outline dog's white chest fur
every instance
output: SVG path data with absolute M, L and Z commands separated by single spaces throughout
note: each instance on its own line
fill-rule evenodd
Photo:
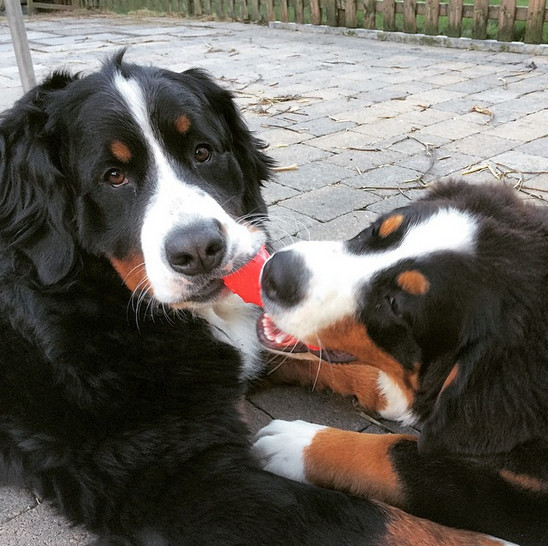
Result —
M 261 312 L 259 308 L 245 303 L 237 296 L 231 294 L 216 305 L 198 310 L 197 313 L 207 321 L 215 338 L 231 345 L 238 350 L 242 358 L 243 365 L 241 376 L 243 380 L 253 379 L 259 374 L 263 366 L 261 355 L 261 346 L 256 334 L 256 322 Z

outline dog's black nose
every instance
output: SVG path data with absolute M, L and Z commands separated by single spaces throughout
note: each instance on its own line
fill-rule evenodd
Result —
M 270 300 L 271 302 L 286 306 L 292 306 L 296 305 L 304 299 L 310 276 L 310 274 L 306 266 L 304 259 L 295 251 L 288 250 L 275 253 L 267 262 L 264 266 L 261 279 L 262 291 L 266 301 Z
M 212 219 L 198 222 L 174 229 L 167 237 L 165 245 L 165 253 L 170 266 L 177 272 L 191 276 L 209 273 L 221 264 L 226 252 L 226 241 L 222 231 L 222 225 L 216 220 Z

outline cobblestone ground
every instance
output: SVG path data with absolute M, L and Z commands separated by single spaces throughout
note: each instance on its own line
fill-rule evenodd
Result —
M 85 72 L 95 69 L 106 56 L 126 46 L 128 60 L 158 65 L 179 71 L 197 65 L 210 71 L 224 85 L 233 90 L 251 128 L 269 143 L 269 152 L 278 162 L 279 173 L 264 189 L 272 218 L 271 233 L 279 246 L 295 239 L 345 238 L 354 234 L 378 214 L 407 202 L 435 180 L 460 176 L 474 183 L 516 184 L 524 198 L 542 202 L 548 194 L 548 57 L 526 54 L 446 49 L 376 41 L 318 32 L 299 32 L 233 23 L 193 22 L 167 18 L 137 18 L 96 16 L 38 16 L 27 21 L 28 36 L 38 79 L 58 67 Z M 256 429 L 274 417 L 304 419 L 361 431 L 397 430 L 390 423 L 378 421 L 358 411 L 351 402 L 326 393 L 311 393 L 295 388 L 278 388 L 253 392 L 248 401 L 251 429 Z M 29 490 L 0 488 L 0 545 L 17 546 L 85 544 L 90 537 L 80 529 L 72 528 L 45 503 L 41 504 Z M 0 111 L 9 107 L 22 93 L 6 20 L 0 17 Z

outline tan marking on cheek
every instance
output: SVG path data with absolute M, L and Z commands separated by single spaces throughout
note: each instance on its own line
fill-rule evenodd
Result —
M 397 278 L 397 284 L 405 291 L 413 295 L 423 295 L 429 291 L 430 283 L 426 277 L 420 272 L 416 270 L 409 270 L 399 274 Z
M 388 451 L 399 441 L 416 441 L 416 437 L 410 435 L 382 434 L 367 434 L 328 428 L 317 432 L 310 444 L 303 452 L 306 479 L 317 485 L 347 492 L 354 495 L 373 498 L 395 505 L 404 505 L 405 496 L 396 471 L 392 465 Z
M 119 140 L 114 140 L 111 144 L 111 151 L 114 157 L 123 163 L 129 163 L 132 157 L 132 153 L 128 146 Z
M 178 133 L 183 134 L 184 134 L 189 130 L 191 126 L 191 122 L 189 118 L 185 115 L 180 115 L 175 121 L 175 128 Z
M 399 228 L 403 222 L 404 216 L 400 214 L 396 214 L 391 216 L 387 218 L 382 222 L 378 232 L 380 237 L 384 238 L 395 232 Z
M 119 259 L 112 257 L 109 258 L 111 263 L 124 283 L 132 292 L 138 289 L 142 291 L 148 291 L 151 295 L 152 291 L 150 283 L 147 277 L 146 272 L 143 254 L 135 254 L 123 259 Z
M 503 479 L 523 489 L 529 490 L 541 493 L 548 493 L 548 482 L 542 480 L 525 474 L 518 474 L 506 469 L 502 469 L 499 474 Z
M 358 360 L 358 362 L 369 365 L 376 365 L 383 370 L 384 365 L 391 367 L 395 366 L 399 368 L 400 366 L 394 359 L 374 343 L 369 336 L 364 325 L 349 317 L 341 320 L 326 328 L 320 331 L 315 335 L 303 341 L 313 345 L 319 342 L 321 346 L 334 350 L 344 351 L 353 354 Z
M 475 532 L 449 528 L 433 522 L 413 516 L 393 507 L 386 506 L 384 509 L 388 519 L 386 527 L 386 532 L 380 543 L 382 546 L 404 545 L 439 546 L 467 546 L 474 545 L 481 546 L 496 545 L 500 546 L 500 541 Z
M 326 387 L 339 394 L 355 396 L 363 407 L 376 411 L 382 411 L 386 409 L 388 402 L 378 389 L 378 370 L 385 372 L 397 386 L 408 401 L 408 407 L 411 407 L 418 387 L 418 371 L 420 367 L 417 363 L 414 370 L 406 370 L 389 354 L 375 344 L 368 334 L 365 326 L 351 318 L 347 318 L 319 332 L 316 338 L 303 341 L 317 344 L 319 339 L 322 347 L 349 352 L 358 358 L 351 364 L 335 365 L 325 368 L 325 379 Z M 315 366 L 310 375 L 314 378 L 318 372 Z M 321 367 L 318 375 L 322 375 Z M 357 373 L 361 366 L 362 371 Z M 324 362 L 322 366 L 329 364 Z

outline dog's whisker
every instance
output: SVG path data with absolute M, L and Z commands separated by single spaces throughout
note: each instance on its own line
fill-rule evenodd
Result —
M 170 307 L 164 304 L 161 304 L 161 308 L 164 316 L 167 322 L 171 325 L 175 325 L 175 323 L 171 315 L 172 311 Z
M 136 324 L 139 329 L 139 318 L 141 314 L 141 309 L 144 301 L 148 300 L 146 309 L 143 314 L 145 318 L 150 308 L 154 309 L 155 301 L 153 297 L 149 297 L 150 289 L 146 278 L 143 278 L 137 285 L 132 293 L 132 300 L 134 303 L 133 309 L 134 309 Z M 153 317 L 153 313 L 151 310 L 151 317 Z
M 268 371 L 266 374 L 267 376 L 272 374 L 276 372 L 279 369 L 286 363 L 288 359 L 286 358 L 285 358 L 277 364 L 277 365 L 270 369 Z
M 293 353 L 295 346 L 289 351 L 290 352 L 284 354 L 283 357 L 275 367 L 267 371 L 266 375 L 270 375 L 276 371 L 288 361 Z M 279 355 L 273 355 L 272 354 L 271 359 L 268 363 L 274 361 L 275 361 L 281 356 Z
M 318 348 L 319 346 L 318 364 L 316 373 L 315 378 L 312 385 L 312 390 L 313 392 L 316 388 L 317 384 L 321 370 L 323 361 L 322 356 L 322 348 L 321 341 L 318 336 L 317 338 L 316 336 L 316 341 Z
M 140 272 L 145 270 L 145 263 L 144 261 L 136 265 L 130 270 L 128 271 L 123 280 L 125 282 L 135 273 Z M 140 285 L 143 280 L 142 278 L 139 282 Z
M 236 223 L 240 225 L 247 226 L 259 226 L 268 218 L 262 213 L 251 213 L 249 214 L 243 215 L 235 219 Z
M 274 233 L 273 239 L 273 243 L 281 242 L 284 239 L 289 239 L 291 244 L 299 240 L 310 240 L 311 238 L 310 232 L 308 227 L 305 223 L 300 221 L 296 218 L 289 220 L 273 215 L 269 218 L 270 221 L 275 220 L 275 224 L 270 223 L 270 231 Z M 306 232 L 303 238 L 302 232 Z

